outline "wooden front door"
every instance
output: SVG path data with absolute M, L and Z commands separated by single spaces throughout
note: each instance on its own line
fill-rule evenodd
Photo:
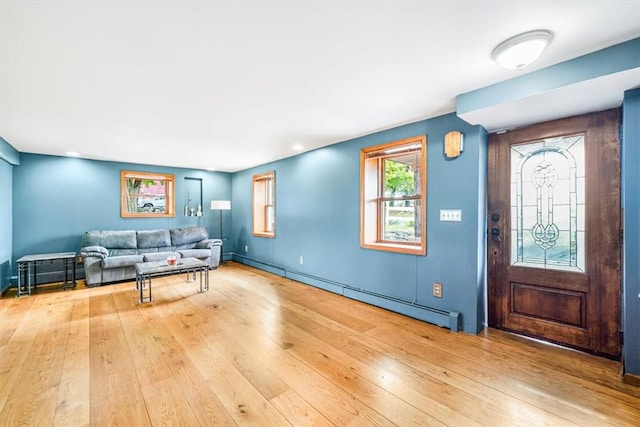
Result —
M 620 356 L 621 244 L 619 110 L 615 109 L 535 125 L 502 133 L 490 134 L 489 141 L 488 213 L 488 265 L 489 325 L 495 327 L 613 357 Z

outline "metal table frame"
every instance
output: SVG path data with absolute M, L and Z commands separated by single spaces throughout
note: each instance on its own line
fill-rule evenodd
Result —
M 26 255 L 17 260 L 18 284 L 18 291 L 17 296 L 20 297 L 25 293 L 30 296 L 33 288 L 37 287 L 37 266 L 46 263 L 53 264 L 51 263 L 62 262 L 64 270 L 64 275 L 63 290 L 76 288 L 76 252 L 66 252 L 64 253 L 53 253 Z M 71 273 L 71 281 L 68 279 Z
M 209 290 L 209 277 L 208 273 L 209 267 L 207 263 L 195 258 L 180 258 L 175 265 L 170 265 L 165 261 L 158 261 L 138 263 L 135 265 L 136 271 L 136 290 L 139 291 L 141 303 L 152 301 L 152 291 L 151 282 L 153 277 L 186 273 L 187 277 L 186 282 L 195 282 L 197 277 L 197 273 L 199 273 L 199 293 L 205 292 Z M 149 292 L 147 296 L 143 295 L 145 289 Z M 193 277 L 192 281 L 189 277 Z

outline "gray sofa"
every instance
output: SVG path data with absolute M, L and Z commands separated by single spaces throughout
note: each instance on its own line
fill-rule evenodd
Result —
M 216 268 L 220 265 L 222 240 L 218 239 L 209 239 L 207 229 L 203 227 L 148 230 L 98 231 L 89 231 L 83 234 L 81 255 L 84 259 L 84 267 L 87 286 L 97 286 L 106 283 L 131 279 L 135 278 L 135 264 L 141 262 L 166 260 L 168 256 L 175 256 L 179 259 L 189 257 L 197 258 L 209 264 L 211 268 Z

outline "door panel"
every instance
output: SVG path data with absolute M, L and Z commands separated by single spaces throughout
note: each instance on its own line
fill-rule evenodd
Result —
M 552 288 L 534 285 L 528 285 L 517 283 L 511 283 L 511 312 L 518 315 L 579 327 L 586 327 L 586 294 L 583 292 L 578 292 L 562 289 Z
M 615 109 L 540 124 L 499 134 L 491 134 L 489 140 L 488 219 L 489 235 L 488 256 L 489 278 L 489 322 L 491 326 L 615 357 L 620 355 L 620 268 L 621 264 L 620 237 L 620 161 L 618 136 L 619 110 Z

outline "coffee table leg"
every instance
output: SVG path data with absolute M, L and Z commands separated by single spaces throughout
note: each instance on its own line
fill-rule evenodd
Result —
M 140 303 L 144 303 L 146 299 L 146 301 L 151 302 L 152 300 L 152 293 L 151 276 L 145 275 L 140 275 L 140 277 L 136 279 L 136 287 L 138 288 L 140 297 Z M 148 297 L 144 297 L 144 289 L 148 286 Z
M 199 271 L 199 291 L 197 292 L 201 293 L 205 292 L 209 290 L 208 279 L 208 268 L 204 267 L 205 268 L 199 267 L 193 270 L 194 280 L 195 280 L 196 275 Z M 204 275 L 204 280 L 203 278 Z
M 187 283 L 191 283 L 196 281 L 196 271 L 195 269 L 193 270 L 187 270 L 186 273 L 186 281 Z M 191 279 L 190 277 L 192 274 L 193 278 Z

